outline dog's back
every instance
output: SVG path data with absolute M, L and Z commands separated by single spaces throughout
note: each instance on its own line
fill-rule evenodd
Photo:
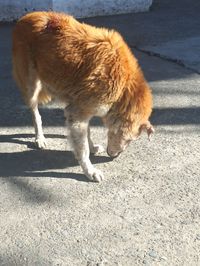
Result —
M 49 101 L 51 96 L 56 96 L 67 100 L 71 99 L 79 104 L 83 104 L 85 99 L 89 105 L 96 104 L 95 99 L 100 103 L 114 102 L 119 97 L 134 71 L 136 76 L 138 73 L 138 65 L 136 60 L 132 55 L 122 38 L 117 32 L 93 27 L 88 25 L 79 23 L 73 17 L 52 12 L 35 12 L 22 17 L 18 22 L 13 33 L 13 62 L 14 76 L 26 99 L 28 97 L 27 92 L 28 83 L 32 76 L 36 75 L 42 83 L 43 89 L 40 93 L 39 102 Z

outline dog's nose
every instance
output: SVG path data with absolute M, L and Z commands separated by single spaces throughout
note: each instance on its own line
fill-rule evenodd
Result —
M 119 153 L 115 155 L 111 155 L 108 150 L 108 147 L 107 149 L 107 154 L 113 159 L 117 158 L 120 154 L 122 152 L 119 152 Z

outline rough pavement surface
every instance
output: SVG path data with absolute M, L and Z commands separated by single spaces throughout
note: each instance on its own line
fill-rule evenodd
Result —
M 11 75 L 11 32 L 13 25 L 0 25 L 0 62 L 0 171 L 0 266 L 81 265 L 120 265 L 124 266 L 141 265 L 200 265 L 200 123 L 200 78 L 198 74 L 175 63 L 136 51 L 143 46 L 150 46 L 192 38 L 199 38 L 199 1 L 164 1 L 155 1 L 149 13 L 96 18 L 84 20 L 93 24 L 116 28 L 124 35 L 131 47 L 138 47 L 134 51 L 152 88 L 154 97 L 154 110 L 151 120 L 156 128 L 156 134 L 151 142 L 144 136 L 134 143 L 118 158 L 111 162 L 105 153 L 92 158 L 92 162 L 105 173 L 105 180 L 99 184 L 90 182 L 84 177 L 71 152 L 68 144 L 62 109 L 57 103 L 41 108 L 44 124 L 44 128 L 48 141 L 48 149 L 43 151 L 35 150 L 33 145 L 34 137 L 30 113 L 24 105 Z M 98 120 L 92 120 L 92 130 L 95 143 L 102 143 L 106 148 L 106 130 Z

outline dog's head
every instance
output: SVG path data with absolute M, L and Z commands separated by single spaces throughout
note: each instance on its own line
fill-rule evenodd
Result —
M 130 83 L 123 91 L 121 96 L 117 102 L 113 104 L 113 105 L 106 116 L 104 121 L 108 128 L 108 140 L 107 153 L 112 157 L 116 157 L 123 151 L 124 151 L 131 141 L 136 139 L 140 136 L 143 131 L 146 131 L 149 139 L 151 135 L 154 131 L 154 129 L 149 120 L 152 110 L 152 96 L 151 91 L 143 76 L 141 71 L 138 68 L 134 78 Z
M 110 157 L 114 158 L 116 157 L 128 147 L 132 140 L 136 140 L 141 134 L 142 132 L 146 131 L 149 141 L 151 135 L 154 131 L 154 129 L 150 122 L 148 121 L 145 123 L 143 123 L 137 126 L 135 126 L 131 132 L 125 128 L 124 127 L 122 128 L 119 127 L 117 131 L 116 129 L 114 130 L 111 126 L 108 131 L 108 139 L 107 152 Z

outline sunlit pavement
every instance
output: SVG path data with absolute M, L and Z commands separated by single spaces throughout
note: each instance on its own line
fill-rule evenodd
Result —
M 151 11 L 147 13 L 85 19 L 89 23 L 118 29 L 129 43 L 139 61 L 152 89 L 154 100 L 154 110 L 150 120 L 157 130 L 150 143 L 145 135 L 135 142 L 116 160 L 110 161 L 106 153 L 90 158 L 96 167 L 104 172 L 105 180 L 100 184 L 88 182 L 73 156 L 68 140 L 68 133 L 64 123 L 64 117 L 60 104 L 54 103 L 41 109 L 45 133 L 48 141 L 48 149 L 42 151 L 35 149 L 33 130 L 30 113 L 24 105 L 12 77 L 11 70 L 11 24 L 0 25 L 0 79 L 0 218 L 0 265 L 129 265 L 199 265 L 200 261 L 200 151 L 200 78 L 198 73 L 199 56 L 198 52 L 192 63 L 197 62 L 195 68 L 184 63 L 193 48 L 184 49 L 183 56 L 177 61 L 173 54 L 173 45 L 178 41 L 185 43 L 194 38 L 199 39 L 199 27 L 197 28 L 200 6 L 197 0 L 192 2 L 184 0 L 180 6 L 172 1 L 155 1 Z M 106 149 L 106 130 L 97 118 L 91 122 L 94 143 L 102 143 Z M 169 55 L 166 60 L 164 51 Z

